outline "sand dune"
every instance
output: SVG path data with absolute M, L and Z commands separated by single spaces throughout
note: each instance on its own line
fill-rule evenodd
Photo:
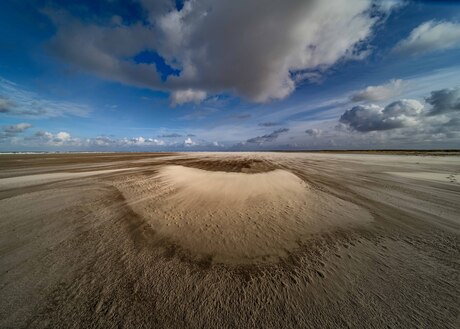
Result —
M 286 256 L 310 236 L 327 228 L 343 226 L 371 221 L 372 217 L 366 210 L 322 192 L 308 185 L 297 176 L 288 171 L 279 169 L 266 172 L 252 173 L 211 171 L 175 165 L 162 167 L 157 175 L 142 180 L 133 187 L 132 183 L 117 185 L 134 211 L 147 221 L 157 233 L 158 237 L 164 237 L 183 247 L 195 255 L 212 258 L 214 262 L 249 263 L 271 262 L 277 258 Z
M 398 327 L 457 328 L 460 293 L 458 282 L 460 251 L 460 185 L 458 181 L 460 157 L 288 153 L 191 153 L 187 154 L 140 154 L 35 156 L 13 155 L 0 157 L 2 172 L 0 185 L 0 328 L 102 328 L 113 327 L 136 328 L 379 328 Z

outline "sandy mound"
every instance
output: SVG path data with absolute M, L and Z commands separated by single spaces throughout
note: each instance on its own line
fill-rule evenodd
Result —
M 158 174 L 142 180 L 134 179 L 119 187 L 133 209 L 155 230 L 157 238 L 162 237 L 167 239 L 196 255 L 211 257 L 215 262 L 236 263 L 270 262 L 286 256 L 312 235 L 326 229 L 368 222 L 371 218 L 369 213 L 355 205 L 315 190 L 291 172 L 279 169 L 268 172 L 251 174 L 243 173 L 210 171 L 180 166 L 163 166 Z
M 306 184 L 299 178 L 290 172 L 283 170 L 275 170 L 265 173 L 259 173 L 253 174 L 204 170 L 180 166 L 167 166 L 162 168 L 159 178 L 180 190 L 178 194 L 181 198 L 190 200 L 190 205 L 203 201 L 210 205 L 232 206 L 236 207 L 241 206 L 247 206 L 247 202 L 267 201 L 274 202 L 283 202 L 296 201 L 306 188 Z

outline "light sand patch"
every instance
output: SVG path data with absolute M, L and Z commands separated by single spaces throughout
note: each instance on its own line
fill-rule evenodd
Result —
M 291 172 L 279 169 L 264 173 L 248 174 L 244 173 L 208 171 L 180 166 L 163 166 L 158 175 L 126 185 L 119 186 L 131 207 L 153 227 L 157 234 L 170 240 L 195 254 L 211 256 L 215 262 L 233 263 L 271 262 L 288 255 L 290 251 L 296 249 L 313 234 L 335 227 L 366 223 L 371 220 L 371 215 L 360 207 L 314 189 Z
M 68 172 L 53 173 L 30 175 L 21 176 L 5 178 L 0 179 L 0 190 L 6 190 L 15 188 L 19 188 L 37 185 L 65 180 L 69 179 L 73 179 L 86 177 L 105 174 L 135 169 L 136 168 L 125 168 L 121 169 L 115 169 L 92 171 L 70 173 Z
M 386 173 L 402 177 L 422 180 L 429 181 L 433 181 L 445 183 L 456 183 L 460 182 L 460 175 L 458 174 L 452 174 L 433 172 L 388 172 Z

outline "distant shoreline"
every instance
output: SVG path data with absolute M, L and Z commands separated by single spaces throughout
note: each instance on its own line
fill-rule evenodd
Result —
M 61 155 L 78 154 L 150 154 L 169 153 L 173 154 L 178 153 L 194 153 L 198 152 L 211 153 L 226 153 L 224 152 L 233 153 L 250 153 L 254 152 L 259 153 L 275 152 L 280 153 L 320 153 L 343 154 L 371 154 L 420 155 L 447 156 L 455 156 L 460 155 L 460 149 L 430 149 L 426 150 L 420 149 L 383 149 L 379 150 L 268 150 L 246 151 L 165 151 L 89 151 L 20 151 L 0 152 L 0 155 L 32 155 L 51 154 L 56 155 L 63 154 Z

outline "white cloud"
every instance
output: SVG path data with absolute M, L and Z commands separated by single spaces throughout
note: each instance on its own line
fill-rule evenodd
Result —
M 67 141 L 71 139 L 71 135 L 69 133 L 65 132 L 60 132 L 56 134 L 56 138 L 62 141 Z
M 27 145 L 44 146 L 53 146 L 51 147 L 64 146 L 66 147 L 71 146 L 77 146 L 81 145 L 80 139 L 74 138 L 67 132 L 62 131 L 55 134 L 45 131 L 38 131 L 32 136 L 25 137 L 24 139 L 27 143 Z
M 318 80 L 323 72 L 340 61 L 362 59 L 369 54 L 368 42 L 372 36 L 374 26 L 396 6 L 393 0 L 382 6 L 380 1 L 366 0 L 310 0 L 285 2 L 277 0 L 238 0 L 230 1 L 196 0 L 186 1 L 180 11 L 175 8 L 172 1 L 153 2 L 145 0 L 141 2 L 148 13 L 148 24 L 135 23 L 128 25 L 101 25 L 84 23 L 67 15 L 51 11 L 47 12 L 57 27 L 57 33 L 49 45 L 55 54 L 69 63 L 107 79 L 152 89 L 172 92 L 171 99 L 173 105 L 191 101 L 197 103 L 213 93 L 230 92 L 257 102 L 263 102 L 286 97 L 296 88 L 296 84 L 304 79 Z M 170 66 L 180 71 L 179 76 L 171 76 L 165 81 L 161 80 L 154 64 L 137 63 L 131 59 L 143 50 L 153 50 L 160 54 Z
M 304 132 L 310 136 L 315 137 L 317 137 L 321 135 L 322 131 L 323 130 L 315 128 L 312 128 L 308 129 Z
M 406 84 L 400 79 L 394 79 L 385 84 L 376 86 L 369 86 L 363 90 L 357 92 L 351 95 L 350 99 L 354 102 L 367 101 L 381 101 L 390 99 L 401 94 Z
M 193 146 L 195 144 L 191 138 L 189 136 L 184 142 L 184 146 Z
M 186 89 L 187 90 L 183 90 L 173 91 L 170 96 L 171 104 L 173 106 L 180 105 L 186 103 L 193 102 L 198 103 L 202 101 L 206 98 L 206 92 L 198 90 Z
M 408 37 L 397 44 L 393 50 L 395 53 L 413 55 L 417 55 L 429 52 L 455 48 L 460 47 L 460 23 L 444 22 L 437 22 L 432 20 L 424 23 L 413 29 Z
M 127 146 L 131 145 L 138 146 L 162 146 L 166 143 L 162 140 L 154 138 L 145 138 L 141 136 L 129 139 L 125 138 L 114 142 L 120 146 Z

